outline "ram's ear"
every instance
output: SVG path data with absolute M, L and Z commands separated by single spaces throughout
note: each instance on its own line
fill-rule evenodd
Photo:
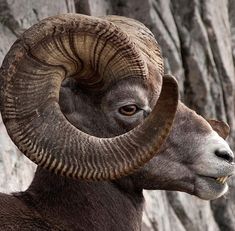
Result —
M 210 119 L 208 120 L 207 120 L 209 124 L 210 124 L 214 131 L 215 130 L 222 138 L 226 139 L 228 137 L 230 130 L 230 128 L 228 124 L 222 121 L 214 120 L 215 119 Z

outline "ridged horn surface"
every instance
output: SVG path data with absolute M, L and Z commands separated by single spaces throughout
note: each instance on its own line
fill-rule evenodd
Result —
M 64 78 L 71 77 L 75 78 L 82 83 L 97 89 L 104 88 L 113 82 L 122 78 L 140 78 L 147 82 L 148 74 L 145 62 L 140 53 L 126 33 L 109 21 L 92 17 L 74 14 L 67 14 L 45 19 L 27 30 L 22 36 L 12 47 L 6 57 L 0 70 L 0 80 L 1 86 L 0 101 L 2 116 L 8 132 L 12 140 L 24 154 L 37 164 L 58 174 L 69 176 L 74 178 L 98 180 L 105 179 L 114 179 L 127 174 L 137 169 L 153 157 L 169 133 L 174 117 L 178 101 L 178 90 L 176 81 L 170 77 L 165 77 L 160 97 L 153 111 L 143 124 L 123 135 L 111 138 L 100 138 L 89 135 L 77 129 L 67 121 L 60 109 L 58 102 L 60 85 Z
M 113 16 L 108 16 L 102 17 L 105 19 L 111 22 L 112 22 L 126 32 L 129 36 L 131 40 L 135 42 L 136 46 L 140 49 L 142 54 L 147 61 L 148 59 L 148 63 L 152 63 L 158 71 L 161 77 L 164 73 L 164 65 L 162 56 L 160 50 L 160 48 L 154 36 L 150 30 L 143 24 L 133 19 L 124 17 L 123 16 L 119 16 L 111 15 Z M 156 76 L 153 77 L 156 78 Z

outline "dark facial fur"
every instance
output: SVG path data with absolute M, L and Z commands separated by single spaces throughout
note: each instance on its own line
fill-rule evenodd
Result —
M 195 170 L 204 161 L 205 151 L 201 149 L 206 145 L 205 141 L 213 130 L 206 120 L 179 102 L 174 124 L 170 134 L 165 143 L 155 157 L 139 170 L 130 176 L 124 177 L 116 182 L 127 189 L 161 189 L 182 191 L 197 195 L 195 184 L 198 174 Z M 144 86 L 136 80 L 132 83 L 123 81 L 118 83 L 100 95 L 92 92 L 82 90 L 75 82 L 67 82 L 61 91 L 61 107 L 67 118 L 72 124 L 87 133 L 101 137 L 110 137 L 122 134 L 130 130 L 140 124 L 151 111 L 156 101 L 157 93 Z M 119 113 L 119 108 L 129 104 L 135 104 L 140 110 L 132 116 L 124 116 Z

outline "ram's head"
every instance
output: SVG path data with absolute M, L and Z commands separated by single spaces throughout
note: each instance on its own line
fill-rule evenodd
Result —
M 1 68 L 0 76 L 1 86 L 0 103 L 3 120 L 10 136 L 21 151 L 38 165 L 57 174 L 80 179 L 93 180 L 109 180 L 118 179 L 119 182 L 130 181 L 135 188 L 180 190 L 193 194 L 205 199 L 213 199 L 223 194 L 227 190 L 226 177 L 231 175 L 234 169 L 233 160 L 233 154 L 225 141 L 212 129 L 211 124 L 225 138 L 227 128 L 225 124 L 213 121 L 208 122 L 178 101 L 178 91 L 177 84 L 174 78 L 163 74 L 163 63 L 158 46 L 150 31 L 142 24 L 133 20 L 121 17 L 96 18 L 82 15 L 68 14 L 45 19 L 32 27 L 24 33 L 20 39 L 15 42 L 5 59 Z

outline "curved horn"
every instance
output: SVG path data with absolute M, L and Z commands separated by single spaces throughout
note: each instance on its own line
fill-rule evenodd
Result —
M 65 77 L 74 77 L 83 83 L 95 88 L 103 88 L 117 79 L 132 77 L 146 79 L 148 75 L 146 65 L 134 44 L 128 37 L 126 33 L 112 23 L 102 19 L 74 14 L 65 15 L 48 18 L 35 25 L 25 32 L 22 36 L 12 47 L 6 57 L 0 70 L 0 79 L 1 83 L 0 100 L 1 110 L 4 123 L 12 140 L 25 155 L 37 164 L 56 173 L 77 178 L 98 180 L 103 179 L 114 179 L 129 173 L 141 166 L 155 155 L 160 146 L 166 138 L 172 125 L 178 101 L 178 90 L 176 81 L 169 77 L 164 78 L 162 91 L 159 99 L 152 113 L 143 124 L 125 134 L 112 138 L 100 138 L 89 135 L 77 129 L 68 122 L 61 111 L 58 102 L 60 85 Z

